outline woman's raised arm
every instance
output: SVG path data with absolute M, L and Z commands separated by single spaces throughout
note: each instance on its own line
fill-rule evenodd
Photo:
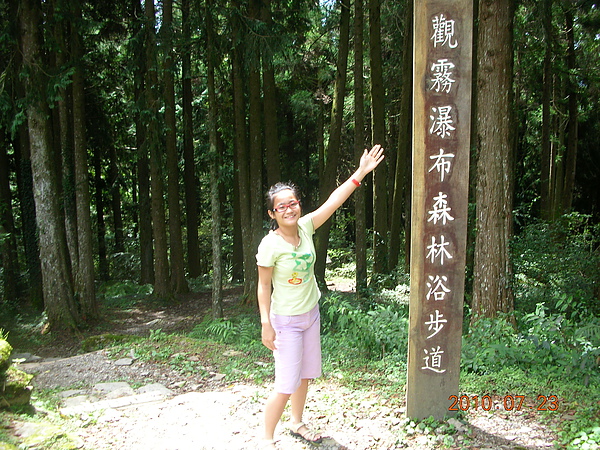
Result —
M 376 168 L 384 158 L 383 149 L 379 144 L 373 147 L 370 151 L 365 150 L 361 157 L 359 167 L 350 178 L 335 189 L 329 197 L 319 208 L 308 215 L 312 218 L 313 225 L 315 230 L 325 223 L 331 216 L 350 196 L 360 184 L 365 176 Z

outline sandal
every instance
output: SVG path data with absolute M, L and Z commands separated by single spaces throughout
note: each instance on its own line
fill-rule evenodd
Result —
M 303 422 L 301 422 L 296 424 L 292 424 L 290 428 L 290 432 L 292 436 L 302 439 L 312 444 L 317 444 L 322 442 L 322 437 L 317 433 L 308 428 Z M 300 428 L 304 427 L 304 432 L 300 432 Z

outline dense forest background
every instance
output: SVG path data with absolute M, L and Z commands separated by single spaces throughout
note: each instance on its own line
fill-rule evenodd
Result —
M 394 283 L 394 275 L 408 273 L 410 232 L 412 43 L 412 1 L 363 0 L 320 2 L 264 0 L 238 1 L 0 0 L 0 306 L 14 312 L 30 306 L 44 312 L 51 329 L 74 329 L 93 323 L 100 315 L 98 290 L 109 282 L 129 280 L 152 287 L 153 295 L 168 303 L 198 285 L 212 285 L 214 316 L 222 315 L 221 296 L 223 282 L 242 282 L 246 302 L 255 301 L 255 250 L 268 225 L 263 194 L 273 182 L 292 180 L 303 189 L 303 210 L 310 211 L 349 173 L 363 149 L 380 142 L 386 149 L 386 162 L 317 235 L 317 277 L 324 286 L 327 249 L 352 249 L 358 294 L 373 286 Z M 573 283 L 556 295 L 564 309 L 598 312 L 598 232 L 600 205 L 600 10 L 593 0 L 481 0 L 475 4 L 473 122 L 467 304 L 474 318 L 536 307 L 514 280 L 525 275 L 555 307 L 546 289 L 558 281 L 547 279 L 557 255 L 572 254 L 574 259 L 556 272 Z

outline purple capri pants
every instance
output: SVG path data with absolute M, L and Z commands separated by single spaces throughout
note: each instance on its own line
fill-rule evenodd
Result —
M 320 315 L 318 304 L 317 304 L 311 311 L 300 315 L 290 316 L 271 314 L 271 323 L 276 333 L 274 357 L 275 361 L 275 392 L 285 394 L 293 394 L 299 387 L 302 379 L 314 379 L 321 375 Z

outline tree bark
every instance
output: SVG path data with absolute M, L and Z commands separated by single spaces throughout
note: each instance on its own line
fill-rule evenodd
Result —
M 7 149 L 8 143 L 4 128 L 0 126 L 0 253 L 0 257 L 2 269 L 3 298 L 1 303 L 14 307 L 18 306 L 16 302 L 19 297 L 19 268 L 14 217 L 13 219 L 12 198 L 10 186 L 10 175 L 9 171 L 10 165 Z
M 68 245 L 73 273 L 78 274 L 79 254 L 75 170 L 74 139 L 75 135 L 73 128 L 74 124 L 73 103 L 73 83 L 60 88 L 60 98 L 57 102 L 54 114 L 56 127 L 55 140 L 56 145 L 60 150 L 60 164 L 62 175 L 62 182 L 60 186 L 65 217 L 65 223 Z M 71 21 L 64 20 L 61 14 L 56 14 L 56 25 L 52 31 L 60 51 L 54 52 L 54 60 L 55 70 L 59 72 L 69 65 L 73 66 L 74 60 L 71 49 L 73 29 Z M 53 3 L 52 11 L 57 12 L 61 7 L 56 0 Z
M 217 144 L 217 102 L 215 88 L 215 40 L 212 16 L 213 5 L 211 0 L 207 0 L 205 13 L 207 37 L 207 85 L 209 102 L 208 110 L 209 143 L 211 200 L 212 236 L 212 267 L 213 271 L 212 290 L 212 315 L 213 319 L 223 318 L 222 265 L 221 222 L 221 217 L 219 191 L 219 183 L 220 159 Z
M 252 230 L 250 214 L 250 181 L 249 156 L 247 140 L 247 131 L 245 115 L 246 107 L 244 92 L 243 49 L 242 44 L 238 43 L 233 49 L 231 61 L 232 67 L 232 80 L 234 113 L 234 145 L 235 151 L 234 168 L 238 175 L 237 179 L 238 183 L 236 187 L 238 206 L 240 213 L 240 225 L 243 244 L 244 290 L 244 298 L 248 299 L 257 294 L 251 292 L 252 286 L 250 280 L 252 272 L 256 270 L 255 249 L 252 248 Z M 238 32 L 243 29 L 238 18 L 234 18 L 234 29 Z M 238 36 L 233 36 L 234 42 L 241 42 Z M 235 1 L 233 6 L 240 7 Z
M 371 81 L 372 141 L 372 145 L 379 144 L 386 148 L 385 123 L 385 89 L 383 85 L 383 71 L 381 41 L 381 15 L 380 8 L 381 0 L 369 0 L 369 34 Z M 388 241 L 389 227 L 387 185 L 388 177 L 387 160 L 378 166 L 373 176 L 374 222 L 373 248 L 374 252 L 373 272 L 381 274 L 389 272 L 388 255 Z
M 145 0 L 146 28 L 146 61 L 147 67 L 145 85 L 145 90 L 149 119 L 145 144 L 149 150 L 150 158 L 150 180 L 151 202 L 152 225 L 154 248 L 154 295 L 158 298 L 165 300 L 170 300 L 172 295 L 169 270 L 167 241 L 166 220 L 164 201 L 164 186 L 162 169 L 163 165 L 163 154 L 160 137 L 159 100 L 158 90 L 159 86 L 157 73 L 158 69 L 155 33 L 155 10 L 153 0 Z
M 512 0 L 482 0 L 479 4 L 479 21 L 477 63 L 477 141 L 479 150 L 476 195 L 477 234 L 475 244 L 475 252 L 473 290 L 473 318 L 484 317 L 495 317 L 499 312 L 508 313 L 513 311 L 513 294 L 510 286 L 511 272 L 509 253 L 509 241 L 512 235 L 513 178 L 514 126 L 512 107 L 513 71 L 513 28 L 514 4 Z M 498 95 L 499 91 L 508 95 Z
M 268 46 L 263 46 L 261 50 L 261 56 L 263 72 L 264 106 L 264 124 L 266 167 L 267 183 L 271 186 L 280 181 L 281 181 L 281 176 L 279 144 L 277 129 L 277 111 L 276 88 L 274 71 L 272 49 Z M 271 0 L 264 0 L 261 7 L 261 20 L 267 24 L 272 24 L 271 5 Z
M 147 70 L 146 53 L 145 49 L 147 45 L 144 35 L 145 31 L 142 20 L 144 16 L 140 1 L 132 0 L 132 21 L 135 27 L 132 33 L 136 38 L 134 40 L 136 60 L 134 78 L 135 97 L 138 111 L 135 116 L 136 132 L 136 143 L 138 154 L 136 164 L 138 199 L 137 217 L 138 221 L 140 249 L 140 284 L 154 284 L 154 257 L 150 189 L 150 173 L 147 140 L 147 127 L 142 117 L 142 113 L 146 108 L 145 80 Z
M 189 291 L 185 275 L 184 258 L 181 223 L 180 199 L 179 192 L 179 177 L 177 143 L 177 129 L 175 111 L 175 93 L 174 76 L 175 66 L 173 58 L 173 0 L 163 0 L 163 19 L 161 28 L 164 62 L 163 66 L 165 113 L 165 126 L 167 178 L 167 193 L 169 217 L 170 262 L 172 290 L 176 294 L 183 294 Z
M 561 205 L 562 213 L 568 213 L 572 210 L 573 192 L 575 183 L 576 165 L 578 145 L 578 102 L 576 76 L 576 68 L 577 70 L 575 39 L 574 24 L 572 5 L 568 3 L 565 9 L 565 15 L 567 43 L 567 84 L 568 110 L 568 120 L 566 134 L 566 147 L 565 168 L 563 193 L 561 197 L 562 203 Z
M 201 268 L 199 248 L 198 229 L 199 221 L 198 217 L 197 182 L 195 171 L 193 132 L 194 126 L 192 104 L 193 99 L 191 73 L 191 51 L 190 0 L 182 0 L 181 6 L 182 12 L 183 51 L 181 56 L 182 60 L 182 99 L 183 121 L 183 143 L 184 177 L 186 225 L 187 241 L 187 264 L 189 276 L 194 279 L 201 275 Z
M 17 193 L 20 209 L 19 213 L 21 218 L 21 237 L 23 244 L 26 268 L 26 294 L 32 306 L 39 312 L 44 311 L 41 266 L 39 255 L 39 243 L 36 223 L 29 139 L 26 123 L 21 123 L 14 134 L 12 143 L 16 175 Z M 22 55 L 22 37 L 19 32 L 19 21 L 13 24 L 14 35 L 16 36 L 16 41 L 13 45 L 12 58 L 12 63 L 7 66 L 6 72 L 9 77 L 14 80 L 13 91 L 16 98 L 26 98 L 24 82 L 19 81 L 19 74 L 23 66 Z M 19 2 L 9 2 L 9 17 L 19 18 Z
M 39 253 L 39 237 L 37 231 L 35 205 L 33 189 L 33 181 L 28 133 L 24 125 L 20 125 L 17 136 L 13 146 L 15 157 L 16 172 L 22 229 L 22 235 L 27 273 L 27 295 L 33 307 L 41 312 L 44 308 L 42 275 Z
M 105 200 L 106 184 L 102 175 L 102 153 L 100 149 L 95 149 L 93 155 L 94 177 L 94 200 L 96 212 L 96 231 L 98 251 L 98 278 L 102 281 L 108 281 L 110 274 L 108 260 L 106 240 L 106 223 L 104 219 L 105 211 Z M 109 163 L 111 167 L 113 163 Z
M 405 244 L 409 243 L 410 227 L 410 208 L 411 160 L 412 101 L 412 43 L 413 29 L 412 25 L 413 7 L 413 0 L 407 0 L 404 24 L 405 29 L 404 38 L 402 72 L 402 85 L 399 116 L 396 166 L 394 180 L 390 233 L 389 252 L 389 269 L 393 271 L 398 265 L 403 236 Z M 405 269 L 409 269 L 409 245 L 405 245 L 406 250 L 406 257 L 403 263 Z
M 41 6 L 38 0 L 22 0 L 19 18 L 24 69 L 30 74 L 25 80 L 26 93 L 32 100 L 27 106 L 26 110 L 30 144 L 35 205 L 38 228 L 45 308 L 51 329 L 76 329 L 80 321 L 75 305 L 70 263 L 67 250 L 66 235 L 58 188 L 58 174 L 55 167 L 52 143 L 52 131 L 48 120 L 50 113 L 45 95 L 46 91 L 45 67 L 42 56 L 42 40 L 40 32 L 42 28 Z
M 346 86 L 349 49 L 350 19 L 350 8 L 341 0 L 337 2 L 341 10 L 340 19 L 340 27 L 335 88 L 331 115 L 330 134 L 325 157 L 323 173 L 320 180 L 319 193 L 321 203 L 325 201 L 335 188 L 337 181 L 337 172 L 340 156 L 341 138 L 343 119 L 343 110 Z M 328 243 L 332 219 L 328 219 L 318 230 L 315 235 L 316 258 L 315 267 L 315 276 L 322 290 L 327 289 L 325 279 L 325 273 Z
M 364 95 L 364 48 L 363 44 L 364 34 L 364 9 L 363 0 L 355 0 L 354 5 L 354 120 L 354 151 L 355 161 L 359 161 L 365 147 Z M 356 271 L 355 275 L 356 285 L 356 293 L 358 298 L 363 297 L 367 287 L 367 263 L 366 252 L 367 248 L 366 217 L 366 200 L 364 189 L 358 189 L 355 193 L 355 231 Z
M 552 6 L 553 0 L 545 0 L 538 6 L 543 9 L 541 14 L 544 31 L 545 54 L 543 68 L 542 109 L 541 175 L 540 184 L 540 214 L 542 219 L 550 219 L 552 215 L 552 162 L 554 159 L 551 138 L 551 99 L 553 88 L 552 63 L 552 44 L 553 40 L 552 25 Z
M 76 290 L 81 314 L 86 321 L 95 321 L 99 316 L 99 311 L 95 293 L 95 283 L 94 262 L 90 205 L 90 197 L 85 116 L 85 95 L 83 57 L 83 43 L 78 29 L 74 26 L 71 31 L 71 44 L 75 66 L 73 77 L 73 131 L 75 182 L 75 191 L 77 214 L 78 260 L 76 276 Z M 74 15 L 76 24 L 81 22 L 81 11 L 78 0 L 73 0 Z
M 124 227 L 123 222 L 123 218 L 121 204 L 121 179 L 118 167 L 119 160 L 114 142 L 113 144 L 112 142 L 109 151 L 109 189 L 114 231 L 114 253 L 120 253 L 125 251 L 125 247 L 123 231 Z
M 250 208 L 251 236 L 248 250 L 250 259 L 254 259 L 254 255 L 263 234 L 262 221 L 264 204 L 262 190 L 263 154 L 262 149 L 262 116 L 260 62 L 260 56 L 259 49 L 255 46 L 248 50 L 248 72 L 249 108 L 248 112 L 249 148 L 249 168 Z M 256 290 L 258 279 L 258 273 L 255 259 L 245 274 L 245 283 L 248 288 L 248 294 L 247 301 L 251 304 L 256 304 Z M 254 20 L 258 19 L 260 14 L 260 0 L 250 0 L 249 17 Z

